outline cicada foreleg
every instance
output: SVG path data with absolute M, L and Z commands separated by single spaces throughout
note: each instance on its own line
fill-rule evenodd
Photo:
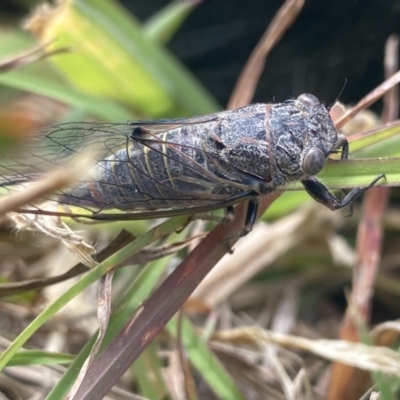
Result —
M 302 183 L 308 193 L 313 199 L 329 208 L 334 211 L 345 207 L 349 206 L 349 211 L 348 216 L 351 216 L 353 211 L 353 201 L 360 196 L 367 190 L 374 186 L 378 181 L 382 179 L 386 179 L 385 174 L 380 174 L 365 188 L 356 187 L 347 192 L 342 199 L 337 198 L 334 194 L 329 191 L 329 189 L 316 178 L 312 176 L 306 178 L 302 180 Z

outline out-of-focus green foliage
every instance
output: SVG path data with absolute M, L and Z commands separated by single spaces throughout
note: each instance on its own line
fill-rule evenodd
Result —
M 0 83 L 15 88 L 45 95 L 64 102 L 72 106 L 85 109 L 89 114 L 108 120 L 122 120 L 136 116 L 142 118 L 172 117 L 208 113 L 220 108 L 215 101 L 188 71 L 156 41 L 167 40 L 184 16 L 188 14 L 188 7 L 172 7 L 170 11 L 161 15 L 146 27 L 152 32 L 148 35 L 141 24 L 127 11 L 111 0 L 82 0 L 78 1 L 65 1 L 56 6 L 39 8 L 26 24 L 42 44 L 49 44 L 48 49 L 68 48 L 69 52 L 50 57 L 41 63 L 51 63 L 57 71 L 43 73 L 43 67 L 34 66 L 0 75 Z M 7 33 L 0 32 L 3 39 L 7 39 Z M 14 45 L 14 52 L 22 48 Z M 2 40 L 3 44 L 9 40 Z

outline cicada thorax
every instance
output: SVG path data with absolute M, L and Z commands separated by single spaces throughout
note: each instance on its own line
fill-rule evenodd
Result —
M 148 209 L 201 206 L 218 202 L 240 193 L 241 189 L 232 184 L 233 177 L 228 168 L 218 161 L 215 152 L 210 151 L 208 132 L 215 131 L 215 123 L 211 121 L 207 124 L 202 124 L 201 129 L 195 125 L 182 126 L 157 135 L 146 135 L 130 138 L 125 147 L 120 149 L 110 156 L 98 162 L 90 174 L 90 178 L 76 185 L 63 193 L 59 198 L 61 202 L 95 208 L 114 208 L 122 210 Z
M 271 152 L 267 120 L 270 105 L 266 104 L 256 104 L 229 112 L 225 118 L 220 121 L 218 132 L 215 140 L 219 143 L 218 157 L 226 163 L 229 168 L 236 171 L 240 176 L 241 183 L 245 184 L 248 188 L 258 192 L 259 185 L 267 182 L 271 182 L 272 178 L 270 164 Z

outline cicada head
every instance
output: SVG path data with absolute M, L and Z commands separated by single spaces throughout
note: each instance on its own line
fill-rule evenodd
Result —
M 329 154 L 336 149 L 339 136 L 327 109 L 313 94 L 301 94 L 296 101 L 298 107 L 303 110 L 306 117 L 306 131 L 304 145 L 301 160 L 301 167 L 304 174 L 313 176 L 319 173 L 324 167 L 325 161 Z
M 271 116 L 269 124 L 275 142 L 276 156 L 276 164 L 282 181 L 286 182 L 298 180 L 303 176 L 312 176 L 318 174 L 324 166 L 325 161 L 329 154 L 337 148 L 338 135 L 328 110 L 314 95 L 308 94 L 302 94 L 295 100 L 274 105 L 271 110 Z

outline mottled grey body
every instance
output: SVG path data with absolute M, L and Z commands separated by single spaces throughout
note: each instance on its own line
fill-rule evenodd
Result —
M 301 95 L 299 99 L 277 104 L 255 104 L 235 110 L 222 112 L 195 118 L 126 124 L 75 123 L 58 125 L 43 133 L 35 142 L 28 146 L 25 158 L 11 158 L 2 163 L 0 185 L 10 189 L 14 185 L 39 179 L 42 174 L 57 165 L 67 165 L 74 162 L 75 157 L 88 150 L 95 160 L 95 166 L 85 178 L 70 188 L 55 194 L 51 199 L 64 204 L 88 208 L 98 213 L 111 209 L 119 209 L 127 213 L 139 210 L 164 210 L 179 209 L 187 213 L 193 208 L 216 209 L 239 201 L 245 198 L 253 198 L 270 192 L 289 182 L 303 180 L 318 173 L 323 167 L 326 157 L 338 148 L 344 145 L 345 139 L 337 134 L 327 109 L 313 95 Z
M 333 149 L 337 141 L 336 131 L 324 105 L 308 106 L 296 100 L 281 104 L 258 104 L 209 116 L 207 119 L 191 120 L 187 123 L 178 123 L 176 127 L 168 127 L 166 131 L 158 134 L 154 124 L 143 125 L 136 138 L 128 139 L 125 146 L 97 164 L 95 168 L 95 179 L 81 183 L 66 191 L 60 200 L 66 203 L 98 208 L 114 208 L 125 210 L 200 206 L 217 202 L 251 191 L 260 194 L 265 194 L 288 182 L 300 179 L 304 173 L 302 169 L 302 158 L 310 147 L 319 147 L 326 157 Z M 132 133 L 136 126 L 131 126 Z

